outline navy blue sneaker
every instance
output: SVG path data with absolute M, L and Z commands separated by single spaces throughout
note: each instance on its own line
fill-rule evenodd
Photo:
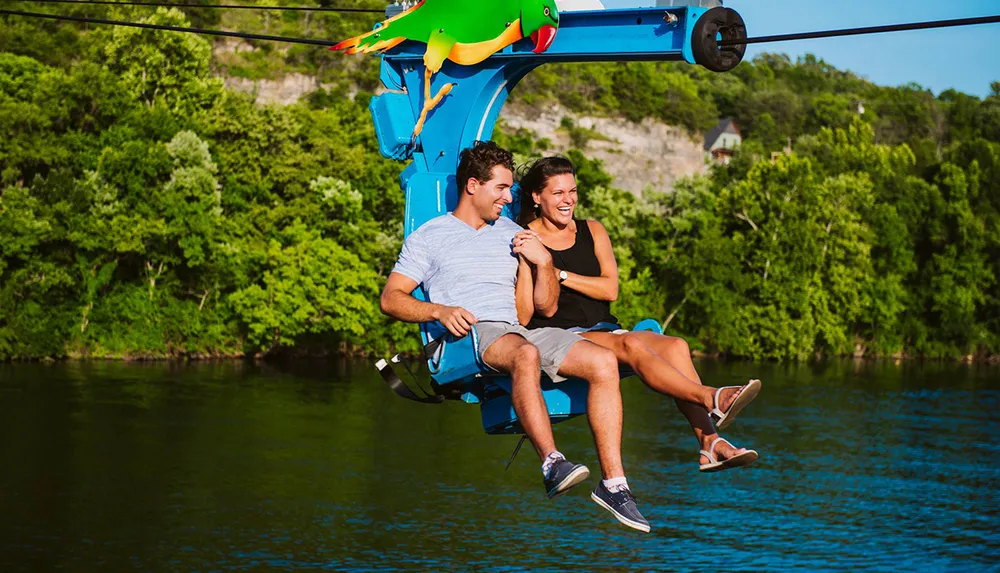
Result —
M 550 499 L 558 496 L 566 492 L 571 487 L 580 483 L 589 477 L 589 469 L 585 466 L 581 464 L 574 464 L 564 459 L 560 459 L 552 464 L 543 482 L 545 486 L 547 495 Z
M 591 494 L 591 498 L 599 505 L 611 512 L 618 521 L 631 528 L 645 532 L 650 532 L 650 527 L 648 522 L 637 509 L 636 501 L 627 487 L 623 487 L 613 492 L 608 490 L 601 480 Z

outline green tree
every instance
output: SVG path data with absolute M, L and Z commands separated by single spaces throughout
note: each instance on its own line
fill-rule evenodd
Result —
M 366 326 L 374 321 L 378 291 L 376 274 L 356 257 L 331 240 L 322 238 L 301 224 L 296 224 L 281 232 L 281 240 L 271 241 L 267 251 L 267 261 L 261 280 L 232 294 L 230 300 L 238 318 L 247 328 L 248 346 L 266 352 L 295 344 L 297 338 L 305 334 L 327 334 L 332 340 L 348 342 L 363 336 Z
M 100 56 L 108 69 L 120 77 L 125 88 L 133 98 L 150 106 L 161 101 L 170 109 L 183 113 L 188 113 L 209 102 L 218 94 L 222 82 L 210 78 L 211 44 L 201 36 L 127 27 L 114 27 L 106 34 L 106 40 L 99 43 Z M 158 8 L 152 16 L 140 19 L 141 23 L 187 27 L 191 25 L 182 11 L 175 9 Z

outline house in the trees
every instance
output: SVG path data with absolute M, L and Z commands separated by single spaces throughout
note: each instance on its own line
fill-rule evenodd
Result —
M 706 133 L 704 148 L 711 160 L 727 165 L 737 147 L 739 147 L 742 141 L 742 136 L 734 120 L 730 118 L 724 118 L 712 129 Z

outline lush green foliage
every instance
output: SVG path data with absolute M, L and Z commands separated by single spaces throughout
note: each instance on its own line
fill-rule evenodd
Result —
M 0 358 L 77 355 L 143 356 L 236 354 L 296 347 L 384 349 L 395 341 L 412 350 L 416 344 L 408 330 L 386 320 L 377 312 L 376 293 L 401 244 L 401 205 L 396 166 L 377 155 L 364 95 L 354 101 L 336 93 L 316 92 L 309 103 L 290 107 L 256 106 L 246 96 L 226 91 L 209 75 L 211 44 L 196 36 L 104 27 L 77 39 L 87 58 L 65 68 L 46 65 L 26 56 L 0 53 L 0 123 L 6 136 L 0 143 Z M 148 21 L 185 24 L 182 13 L 160 11 Z
M 639 318 L 636 309 L 664 319 L 669 329 L 691 335 L 711 350 L 758 358 L 802 359 L 816 355 L 896 355 L 904 353 L 943 357 L 995 354 L 1000 348 L 998 278 L 1000 274 L 1000 196 L 997 192 L 1000 144 L 982 139 L 951 146 L 926 180 L 914 175 L 915 156 L 908 146 L 876 144 L 872 127 L 858 120 L 843 129 L 823 129 L 816 135 L 799 138 L 794 156 L 781 155 L 776 161 L 760 160 L 752 144 L 742 148 L 729 168 L 717 168 L 713 176 L 686 181 L 669 194 L 648 191 L 642 199 L 601 187 L 586 190 L 587 213 L 605 222 L 620 258 L 632 255 L 623 269 L 623 289 L 615 310 L 624 317 Z
M 0 26 L 0 144 L 0 359 L 73 356 L 182 356 L 330 350 L 417 350 L 413 327 L 387 320 L 378 313 L 376 297 L 401 245 L 402 196 L 396 179 L 401 166 L 379 157 L 366 105 L 378 79 L 373 59 L 344 59 L 325 50 L 219 42 L 216 47 L 200 37 L 121 28 L 92 28 L 6 17 Z M 790 359 L 839 354 L 956 356 L 998 353 L 1000 333 L 1000 83 L 986 100 L 950 91 L 936 96 L 915 86 L 882 88 L 810 58 L 794 64 L 782 56 L 765 56 L 728 74 L 713 74 L 693 66 L 645 63 L 550 66 L 531 73 L 517 93 L 523 103 L 557 102 L 576 112 L 657 118 L 698 132 L 725 115 L 737 118 L 747 142 L 729 167 L 678 185 L 674 193 L 648 192 L 642 199 L 617 190 L 602 165 L 573 149 L 586 209 L 612 232 L 621 268 L 621 296 L 614 309 L 626 324 L 651 315 L 704 348 L 740 356 Z M 273 34 L 344 37 L 368 24 L 369 16 L 191 11 L 72 6 L 66 12 L 183 25 L 223 26 Z M 313 74 L 326 85 L 294 106 L 262 106 L 222 85 L 219 75 L 258 78 L 291 72 Z M 524 159 L 545 152 L 550 142 L 532 133 L 507 131 L 495 135 Z M 562 127 L 579 147 L 603 135 L 566 121 Z M 793 137 L 795 154 L 770 162 L 770 151 L 784 145 Z
M 921 169 L 939 161 L 942 146 L 979 137 L 1000 141 L 1000 97 L 984 100 L 948 89 L 937 97 L 916 85 L 881 87 L 810 56 L 793 63 L 784 54 L 766 54 L 721 75 L 697 66 L 671 62 L 659 63 L 643 62 L 546 65 L 532 72 L 521 84 L 511 100 L 536 105 L 558 103 L 572 111 L 589 114 L 619 114 L 636 121 L 649 117 L 685 127 L 693 132 L 713 127 L 720 117 L 733 117 L 746 137 L 762 143 L 767 149 L 782 149 L 789 139 L 824 128 L 847 128 L 858 115 L 859 105 L 865 110 L 862 119 L 874 127 L 878 143 L 907 143 L 917 156 L 917 167 Z M 993 84 L 994 96 L 1000 96 L 1000 82 Z

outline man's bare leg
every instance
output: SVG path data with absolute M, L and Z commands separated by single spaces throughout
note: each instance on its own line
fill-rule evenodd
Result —
M 540 356 L 537 348 L 518 334 L 504 334 L 484 352 L 483 360 L 497 370 L 509 373 L 512 379 L 512 404 L 520 422 L 541 460 L 545 460 L 548 455 L 556 450 L 551 424 L 540 386 Z
M 592 500 L 610 512 L 617 520 L 631 528 L 645 532 L 650 532 L 650 525 L 640 512 L 627 484 L 621 458 L 621 443 L 623 419 L 623 411 L 617 358 L 613 352 L 584 339 L 573 345 L 563 362 L 559 371 L 561 375 L 583 378 L 589 382 L 588 401 L 588 415 L 602 469 L 602 478 L 591 494 Z
M 608 479 L 625 476 L 621 458 L 621 446 L 623 419 L 623 411 L 618 368 L 614 353 L 591 342 L 584 340 L 573 345 L 564 360 L 559 371 L 560 375 L 581 378 L 589 383 L 587 403 L 588 417 L 594 437 L 604 479 Z

